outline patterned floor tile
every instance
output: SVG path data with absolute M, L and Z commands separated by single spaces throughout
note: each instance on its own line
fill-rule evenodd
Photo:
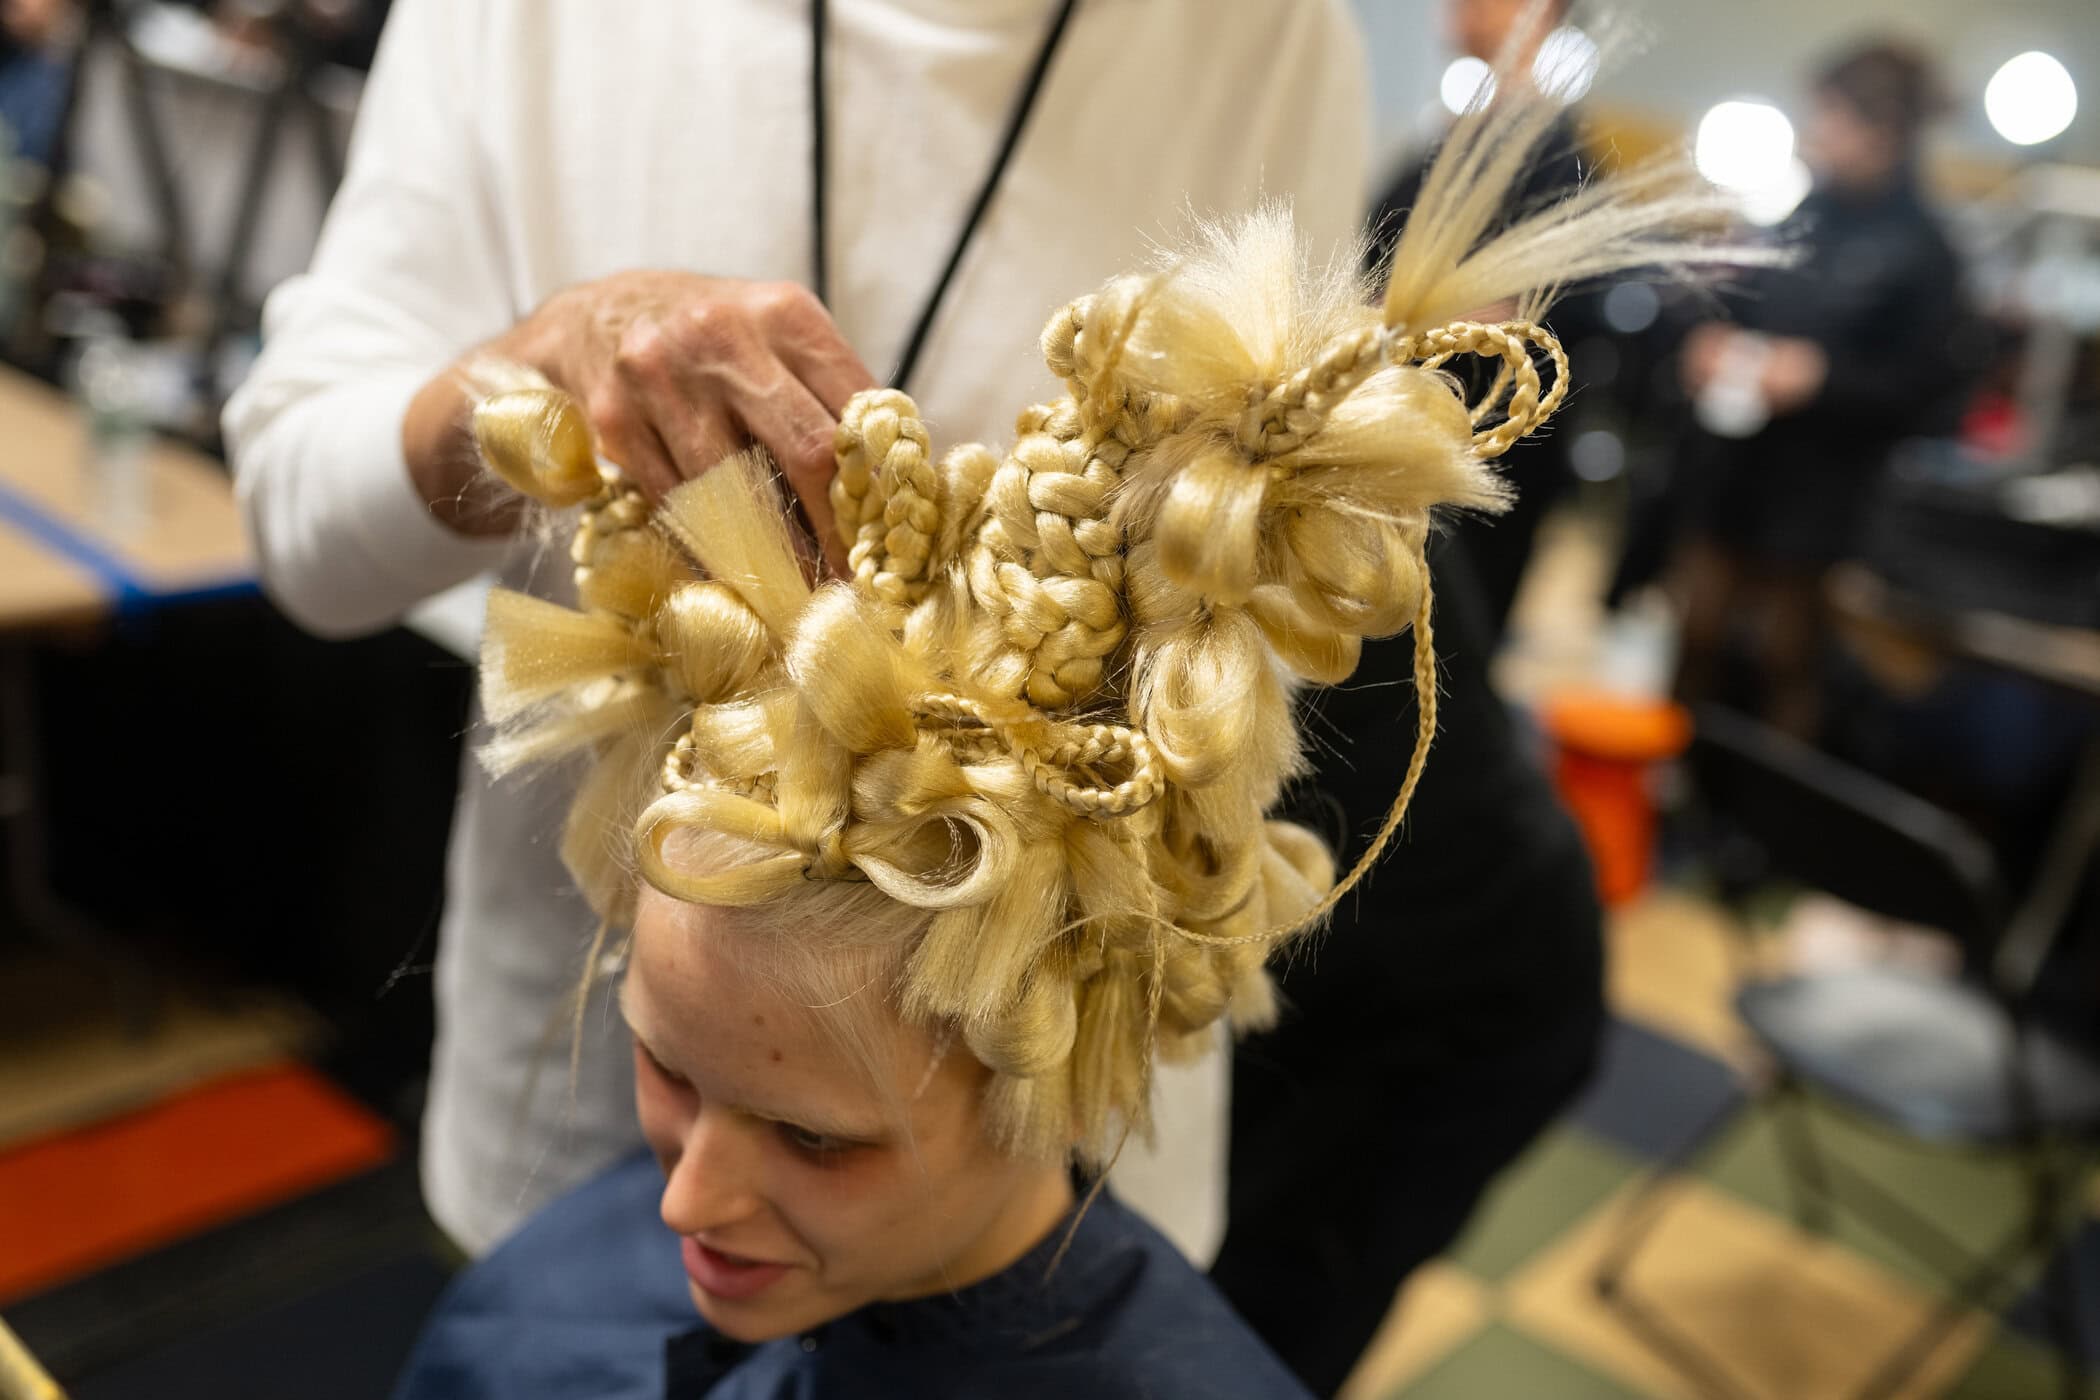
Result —
M 1972 1255 L 1998 1242 L 2021 1217 L 2026 1192 L 2019 1164 L 2006 1156 L 1929 1148 L 1873 1128 L 1849 1112 L 1817 1104 L 1810 1113 L 1810 1130 L 1818 1149 L 1876 1183 L 1920 1213 Z M 1760 1114 L 1738 1122 L 1700 1168 L 1701 1177 L 1771 1211 L 1789 1216 L 1794 1211 L 1771 1115 Z M 1833 1238 L 1916 1284 L 1938 1290 L 1950 1276 L 1950 1267 L 1923 1260 L 1869 1224 L 1840 1187 L 1838 1208 L 1831 1220 Z
M 1941 1400 L 2060 1400 L 2063 1395 L 2060 1366 L 2053 1355 L 2009 1334 L 2001 1333 L 1982 1350 L 1967 1373 L 1942 1395 Z M 2100 1382 L 2087 1386 L 2086 1395 L 2100 1400 Z
M 1748 1393 L 1774 1400 L 1833 1400 L 1850 1394 L 1929 1313 L 1932 1298 L 1839 1246 L 1799 1233 L 1788 1222 L 1696 1181 L 1685 1180 L 1637 1258 L 1626 1280 L 1629 1291 L 1682 1336 L 1695 1340 Z M 1697 1400 L 1699 1390 L 1595 1294 L 1592 1278 L 1619 1225 L 1615 1200 L 1510 1278 L 1504 1294 L 1504 1320 L 1602 1373 L 1666 1400 Z M 1922 1400 L 1964 1372 L 1993 1328 L 1987 1317 L 1967 1317 L 1899 1395 Z
M 1742 1097 L 1736 1073 L 1714 1057 L 1622 1018 L 1610 1026 L 1598 1077 L 1570 1114 L 1571 1122 L 1637 1159 L 1654 1160 L 1669 1156 Z
M 1497 1181 L 1452 1252 L 1453 1261 L 1476 1278 L 1497 1282 L 1557 1237 L 1632 1177 L 1639 1167 L 1636 1160 L 1576 1129 L 1561 1127 L 1549 1132 Z
M 1484 1326 L 1492 1313 L 1489 1290 L 1482 1282 L 1447 1261 L 1435 1260 L 1419 1269 L 1408 1281 L 1338 1400 L 1376 1400 L 1395 1393 L 1447 1356 Z
M 1509 1328 L 1490 1326 L 1413 1384 L 1391 1393 L 1385 1400 L 1653 1400 L 1651 1393 L 1629 1387 L 1588 1369 L 1571 1358 Z

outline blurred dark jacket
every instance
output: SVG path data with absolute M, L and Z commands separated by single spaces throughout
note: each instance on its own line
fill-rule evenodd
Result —
M 1753 437 L 1726 440 L 1693 425 L 1683 459 L 1696 525 L 1731 549 L 1758 562 L 1814 568 L 1845 558 L 1855 544 L 1872 492 L 1892 449 L 1906 437 L 1953 432 L 1972 367 L 1959 261 L 1909 174 L 1872 197 L 1852 197 L 1822 189 L 1812 192 L 1781 232 L 1802 254 L 1797 266 L 1748 270 L 1728 304 L 1738 323 L 1752 331 L 1813 341 L 1828 357 L 1828 378 L 1817 396 L 1800 411 L 1775 419 Z
M 1275 1030 L 1243 1040 L 1235 1053 L 1227 1234 L 1212 1274 L 1238 1311 L 1317 1395 L 1335 1394 L 1382 1320 L 1404 1276 L 1452 1243 L 1489 1183 L 1577 1094 L 1593 1066 L 1603 1022 L 1601 916 L 1585 851 L 1512 716 L 1490 684 L 1489 666 L 1539 519 L 1566 477 L 1565 456 L 1548 441 L 1519 446 L 1505 460 L 1520 489 L 1511 517 L 1457 520 L 1430 541 L 1441 695 L 1439 736 L 1403 828 L 1378 868 L 1336 908 L 1330 931 L 1278 968 L 1284 1015 Z M 1416 730 L 1411 634 L 1368 643 L 1353 677 L 1309 700 L 1304 726 L 1317 762 L 1288 814 L 1327 836 L 1345 869 L 1363 852 L 1403 780 Z M 1512 217 L 1579 184 L 1572 122 L 1563 119 L 1541 164 L 1505 212 Z M 1418 199 L 1426 158 L 1401 171 L 1374 219 L 1373 271 L 1382 269 L 1406 211 Z M 1491 370 L 1472 381 L 1474 395 L 1488 388 Z
M 1227 1237 L 1212 1273 L 1230 1301 L 1316 1394 L 1333 1395 L 1378 1327 L 1405 1275 L 1452 1243 L 1490 1182 L 1578 1094 L 1593 1065 L 1604 1021 L 1601 916 L 1585 849 L 1508 709 L 1489 684 L 1494 637 L 1457 537 L 1439 534 L 1430 544 L 1441 689 L 1438 736 L 1404 825 L 1378 867 L 1339 904 L 1328 933 L 1291 953 L 1277 971 L 1284 1012 L 1275 1030 L 1243 1039 L 1235 1055 Z M 1345 869 L 1363 852 L 1403 780 L 1416 730 L 1410 634 L 1369 643 L 1351 680 L 1309 699 L 1304 728 L 1319 762 L 1288 815 L 1327 835 Z

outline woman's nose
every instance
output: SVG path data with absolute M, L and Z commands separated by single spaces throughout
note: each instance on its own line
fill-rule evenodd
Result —
M 708 1106 L 694 1116 L 684 1136 L 678 1158 L 670 1171 L 660 1206 L 663 1223 L 683 1236 L 721 1229 L 749 1218 L 761 1209 L 762 1196 L 759 1187 L 759 1124 L 741 1121 L 731 1113 Z

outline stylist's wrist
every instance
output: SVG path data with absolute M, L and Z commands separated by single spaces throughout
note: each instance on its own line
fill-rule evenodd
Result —
M 524 501 L 484 470 L 472 437 L 471 418 L 475 394 L 468 379 L 469 366 L 477 360 L 495 360 L 527 366 L 559 382 L 555 354 L 563 339 L 552 323 L 564 302 L 558 297 L 500 335 L 449 364 L 420 388 L 403 416 L 402 447 L 410 483 L 436 519 L 458 533 L 472 537 L 493 537 L 512 533 L 523 516 Z
M 522 500 L 483 471 L 471 432 L 472 401 L 461 362 L 453 363 L 426 382 L 411 401 L 403 417 L 401 440 L 409 482 L 436 520 L 463 536 L 494 537 L 512 533 L 522 517 Z

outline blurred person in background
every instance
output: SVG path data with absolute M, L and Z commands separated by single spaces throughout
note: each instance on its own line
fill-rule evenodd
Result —
M 1917 166 L 1923 134 L 1944 101 L 1927 58 L 1899 43 L 1870 40 L 1843 53 L 1816 74 L 1801 146 L 1815 184 L 1781 234 L 1801 251 L 1797 265 L 1750 272 L 1731 304 L 1736 320 L 1698 325 L 1684 341 L 1679 369 L 1697 418 L 1677 470 L 1686 474 L 1691 528 L 1675 562 L 1684 616 L 1676 696 L 1690 704 L 1737 692 L 1725 673 L 1741 623 L 1755 629 L 1749 658 L 1751 703 L 1775 726 L 1812 741 L 1824 726 L 1822 671 L 1828 630 L 1822 575 L 1853 549 L 1877 479 L 1897 442 L 1921 433 L 1950 431 L 1958 418 L 1963 383 L 1961 265 L 1925 200 Z
M 1459 542 L 1465 524 L 1432 535 L 1429 558 L 1437 589 L 1436 642 L 1442 691 L 1436 747 L 1414 798 L 1404 835 L 1384 864 L 1336 909 L 1327 935 L 1274 967 L 1283 1010 L 1277 1029 L 1243 1038 L 1235 1057 L 1228 1232 L 1213 1274 L 1232 1302 L 1318 1395 L 1335 1394 L 1383 1319 L 1402 1280 L 1455 1241 L 1490 1183 L 1576 1098 L 1594 1072 L 1604 1027 L 1602 915 L 1585 847 L 1488 674 L 1496 634 Z M 1362 853 L 1405 769 L 1414 719 L 1404 637 L 1367 643 L 1351 681 L 1319 697 L 1306 724 L 1317 768 L 1289 815 L 1325 835 L 1346 865 Z
M 287 25 L 300 26 L 300 40 L 313 48 L 315 58 L 360 72 L 369 71 L 392 0 L 196 0 L 198 8 L 208 10 L 221 31 L 238 41 L 273 51 L 287 46 Z
M 1534 549 L 1540 524 L 1573 481 L 1564 432 L 1556 429 L 1515 448 L 1504 468 L 1518 491 L 1511 511 L 1491 519 L 1470 519 L 1458 523 L 1459 546 L 1478 584 L 1491 637 L 1501 639 Z M 1458 53 L 1492 66 L 1505 60 L 1516 81 L 1531 82 L 1549 34 L 1568 20 L 1571 0 L 1444 0 L 1445 37 Z M 1585 180 L 1578 112 L 1570 104 L 1550 134 L 1526 177 L 1514 188 L 1506 213 L 1512 218 L 1574 192 Z M 1438 146 L 1433 144 L 1408 156 L 1371 207 L 1368 271 L 1384 267 L 1414 205 Z M 1552 308 L 1550 324 L 1565 346 L 1574 346 L 1602 331 L 1595 292 L 1565 297 Z M 1513 313 L 1514 308 L 1484 308 L 1478 319 L 1493 321 Z
M 57 50 L 71 18 L 72 0 L 0 0 L 0 125 L 5 127 L 9 144 L 0 147 L 42 166 L 49 163 L 63 116 L 70 67 Z
M 1436 640 L 1444 696 L 1437 741 L 1397 852 L 1335 912 L 1329 936 L 1276 969 L 1285 1011 L 1277 1029 L 1243 1039 L 1235 1059 L 1227 1237 L 1213 1273 L 1232 1301 L 1318 1395 L 1335 1394 L 1378 1327 L 1406 1276 L 1455 1241 L 1490 1182 L 1568 1106 L 1591 1076 L 1605 1022 L 1601 914 L 1586 851 L 1488 674 L 1539 521 L 1568 473 L 1552 425 L 1504 458 L 1517 501 L 1507 515 L 1454 519 L 1432 536 L 1429 554 L 1438 592 Z M 1355 675 L 1308 706 L 1316 772 L 1303 783 L 1294 817 L 1326 835 L 1346 864 L 1363 851 L 1409 758 L 1394 736 L 1412 733 L 1411 649 L 1406 637 L 1367 642 Z M 1565 17 L 1565 6 L 1516 0 L 1453 0 L 1446 12 L 1452 36 L 1466 53 L 1529 75 L 1539 42 L 1510 43 L 1525 22 L 1542 34 Z M 1564 114 L 1504 209 L 1506 220 L 1550 203 L 1580 183 L 1572 119 Z M 1373 272 L 1384 268 L 1434 151 L 1403 170 L 1374 215 Z M 1586 313 L 1563 302 L 1546 317 L 1557 333 Z M 1494 377 L 1458 363 L 1474 400 Z M 1483 308 L 1473 319 L 1499 319 L 1513 307 Z

